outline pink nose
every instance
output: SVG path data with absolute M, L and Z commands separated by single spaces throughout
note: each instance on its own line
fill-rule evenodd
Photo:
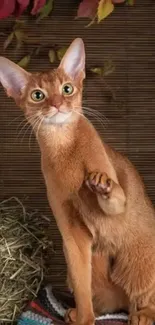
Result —
M 62 100 L 61 96 L 57 95 L 53 95 L 49 100 L 50 105 L 56 107 L 58 109 L 61 105 L 62 104 Z

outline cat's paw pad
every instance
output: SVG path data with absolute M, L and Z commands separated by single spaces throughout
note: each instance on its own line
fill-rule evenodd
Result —
M 108 198 L 112 188 L 112 181 L 108 176 L 106 173 L 93 172 L 87 175 L 85 182 L 89 189 L 93 192 L 97 194 L 103 195 L 104 198 Z

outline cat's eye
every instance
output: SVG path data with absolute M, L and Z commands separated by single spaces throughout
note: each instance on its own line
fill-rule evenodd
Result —
M 73 86 L 69 83 L 67 83 L 63 85 L 62 90 L 63 95 L 68 96 L 72 94 L 73 94 L 74 90 Z
M 42 101 L 45 97 L 44 93 L 40 90 L 38 89 L 35 90 L 31 93 L 31 97 L 33 101 L 37 102 Z

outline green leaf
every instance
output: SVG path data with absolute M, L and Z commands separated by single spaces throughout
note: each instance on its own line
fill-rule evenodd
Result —
M 42 7 L 44 8 L 41 8 L 39 16 L 37 19 L 37 22 L 46 17 L 49 16 L 49 15 L 51 12 L 53 8 L 53 0 L 48 0 L 47 3 Z
M 103 68 L 101 67 L 97 67 L 89 69 L 94 73 L 100 76 L 103 76 Z
M 30 61 L 31 57 L 31 55 L 27 55 L 25 56 L 17 63 L 20 67 L 25 68 L 27 67 Z
M 19 29 L 17 29 L 14 33 L 15 35 L 17 40 L 21 42 L 25 40 L 26 39 L 26 35 L 24 31 Z
M 62 47 L 64 48 L 60 48 L 57 52 L 57 56 L 60 61 L 61 61 L 61 60 L 65 54 L 67 50 L 67 47 Z
M 109 59 L 110 60 L 105 61 L 104 63 L 103 72 L 103 76 L 107 76 L 115 71 L 115 67 L 113 61 Z
M 104 19 L 110 14 L 111 14 L 114 9 L 114 6 L 111 0 L 100 0 L 97 11 L 98 20 L 98 24 L 99 23 Z
M 112 60 L 107 60 L 106 62 L 105 60 L 103 67 L 95 67 L 91 69 L 90 70 L 94 73 L 102 77 L 108 76 L 109 75 L 114 72 L 115 68 L 114 63 L 113 64 Z
M 135 1 L 133 0 L 127 0 L 126 3 L 127 5 L 132 6 L 133 6 Z
M 5 51 L 9 45 L 10 45 L 13 40 L 14 36 L 14 32 L 12 32 L 7 38 L 5 41 L 3 47 Z
M 15 22 L 14 27 L 13 25 L 13 30 L 15 30 L 23 28 L 23 26 L 24 26 L 26 22 L 23 20 L 18 20 L 18 18 Z
M 48 54 L 50 63 L 54 63 L 56 59 L 56 55 L 54 50 L 52 49 L 50 50 L 49 50 Z
M 16 29 L 18 30 L 15 30 L 14 34 L 16 38 L 17 42 L 16 50 L 17 49 L 18 49 L 22 46 L 23 42 L 25 42 L 27 38 L 27 37 L 24 31 L 20 29 Z

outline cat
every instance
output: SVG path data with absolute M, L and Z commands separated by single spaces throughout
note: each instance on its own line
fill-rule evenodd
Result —
M 41 151 L 41 166 L 47 189 L 47 196 L 63 240 L 63 248 L 67 264 L 68 276 L 68 284 L 74 294 L 77 309 L 69 309 L 66 314 L 66 322 L 81 325 L 93 325 L 97 314 L 113 312 L 121 309 L 129 311 L 129 322 L 133 325 L 150 325 L 155 317 L 155 211 L 146 193 L 141 177 L 128 159 L 114 150 L 104 143 L 93 126 L 83 114 L 82 99 L 83 81 L 85 77 L 85 52 L 83 40 L 77 37 L 71 44 L 57 69 L 48 72 L 36 73 L 29 73 L 6 58 L 0 56 L 0 80 L 8 96 L 13 97 L 17 105 L 23 110 L 26 117 L 34 129 Z

